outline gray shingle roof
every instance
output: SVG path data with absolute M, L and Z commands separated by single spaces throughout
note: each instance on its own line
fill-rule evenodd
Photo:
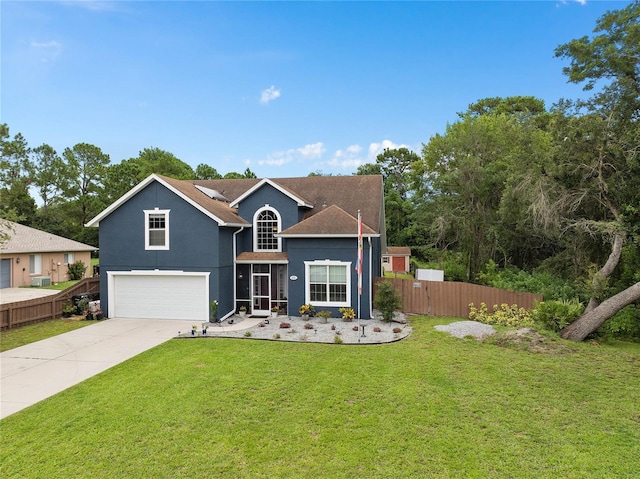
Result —
M 69 239 L 13 222 L 4 221 L 0 223 L 0 230 L 9 235 L 9 240 L 0 247 L 1 254 L 24 253 L 65 252 L 94 251 L 99 248 Z

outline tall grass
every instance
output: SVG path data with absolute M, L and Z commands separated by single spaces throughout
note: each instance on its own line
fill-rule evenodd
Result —
M 0 456 L 3 477 L 55 478 L 208 477 L 272 478 L 323 477 L 338 478 L 465 477 L 571 478 L 634 477 L 640 469 L 640 346 L 625 344 L 624 348 L 567 343 L 572 350 L 563 354 L 537 354 L 467 339 L 456 339 L 432 329 L 451 320 L 416 318 L 411 321 L 415 332 L 406 340 L 388 345 L 366 346 L 272 342 L 235 339 L 174 340 L 164 344 L 2 421 L 2 446 Z

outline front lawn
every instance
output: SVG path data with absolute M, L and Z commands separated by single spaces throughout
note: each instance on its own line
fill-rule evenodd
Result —
M 3 477 L 56 478 L 84 477 L 99 478 L 163 477 L 268 478 L 328 477 L 333 478 L 468 478 L 572 478 L 635 477 L 640 469 L 640 345 L 616 346 L 566 343 L 571 347 L 539 354 L 450 336 L 433 330 L 434 325 L 452 321 L 430 318 L 412 318 L 413 333 L 408 339 L 388 345 L 362 346 L 226 339 L 172 340 L 34 406 L 2 420 L 2 448 L 0 456 Z
M 91 321 L 72 319 L 57 318 L 48 321 L 27 325 L 5 330 L 0 332 L 0 352 L 8 350 L 34 342 L 87 326 L 96 323 Z

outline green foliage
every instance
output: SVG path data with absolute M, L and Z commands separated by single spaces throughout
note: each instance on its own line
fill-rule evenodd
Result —
M 79 280 L 83 278 L 87 269 L 87 267 L 81 260 L 77 260 L 77 261 L 73 263 L 68 265 L 68 274 L 70 280 Z
M 384 320 L 388 322 L 392 320 L 393 318 L 394 311 L 402 307 L 401 298 L 395 290 L 391 282 L 387 281 L 383 281 L 377 284 L 377 291 L 374 300 L 374 306 L 382 312 Z
M 483 270 L 477 275 L 477 281 L 481 284 L 507 290 L 515 291 L 528 292 L 542 295 L 544 301 L 553 300 L 572 300 L 585 295 L 580 290 L 570 282 L 551 273 L 543 271 L 535 271 L 532 273 L 527 272 L 514 267 L 499 269 L 495 262 L 490 261 L 485 264 Z
M 596 332 L 596 336 L 600 337 L 620 339 L 625 340 L 640 341 L 640 307 L 636 305 L 628 305 L 601 326 Z
M 519 308 L 516 304 L 510 306 L 505 303 L 493 306 L 493 312 L 489 312 L 485 303 L 482 302 L 478 310 L 472 302 L 469 306 L 470 310 L 469 315 L 469 320 L 476 321 L 486 324 L 497 325 L 512 327 L 520 327 L 531 326 L 533 323 L 530 312 L 523 308 Z
M 579 317 L 580 317 L 584 310 L 584 305 L 576 300 L 552 300 L 550 301 L 544 301 L 537 303 L 535 308 L 531 312 L 531 317 L 537 325 L 545 329 L 558 332 L 565 328 Z

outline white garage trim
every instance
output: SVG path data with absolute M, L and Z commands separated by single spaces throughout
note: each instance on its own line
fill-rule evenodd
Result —
M 209 306 L 208 302 L 209 292 L 209 272 L 194 272 L 155 270 L 136 270 L 132 271 L 107 271 L 108 301 L 108 315 L 113 318 L 176 319 L 199 321 L 208 321 Z

